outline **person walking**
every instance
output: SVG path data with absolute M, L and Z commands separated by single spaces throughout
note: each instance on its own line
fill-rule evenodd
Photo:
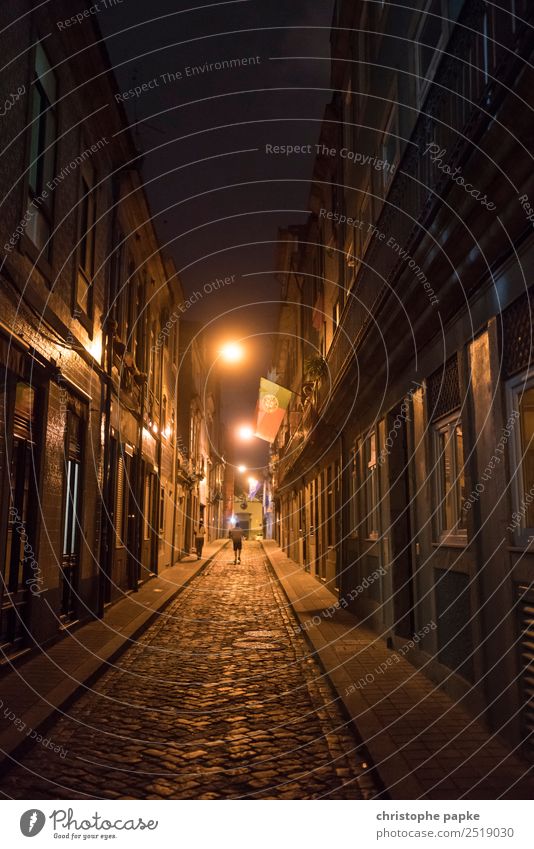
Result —
M 201 559 L 206 532 L 203 520 L 200 520 L 198 527 L 195 534 L 195 545 L 196 549 L 197 559 Z
M 240 526 L 239 522 L 236 522 L 235 526 L 231 528 L 230 527 L 229 536 L 232 540 L 233 544 L 234 556 L 234 565 L 241 562 L 241 558 L 243 535 L 243 531 Z

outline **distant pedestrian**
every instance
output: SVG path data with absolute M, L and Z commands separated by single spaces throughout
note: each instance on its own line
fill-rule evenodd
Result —
M 198 527 L 195 534 L 195 545 L 196 549 L 197 559 L 201 559 L 206 532 L 203 520 L 200 520 Z
M 229 530 L 229 536 L 232 540 L 233 544 L 234 556 L 234 565 L 241 562 L 242 543 L 244 534 L 240 526 L 239 522 L 236 522 L 235 526 Z

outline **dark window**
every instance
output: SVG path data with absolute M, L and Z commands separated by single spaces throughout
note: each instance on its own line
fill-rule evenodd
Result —
M 78 253 L 78 267 L 76 301 L 78 309 L 89 319 L 92 315 L 92 293 L 94 270 L 95 240 L 96 205 L 94 183 L 94 176 L 87 171 L 81 178 L 80 223 Z
M 39 42 L 35 49 L 34 72 L 31 96 L 30 155 L 28 185 L 28 200 L 26 234 L 47 259 L 49 258 L 50 240 L 52 229 L 52 201 L 53 185 L 49 186 L 54 176 L 55 158 L 55 144 L 57 136 L 57 120 L 55 106 L 57 94 L 57 82 L 43 47 Z

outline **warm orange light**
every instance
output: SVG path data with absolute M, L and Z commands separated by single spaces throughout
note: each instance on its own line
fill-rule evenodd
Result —
M 232 363 L 238 362 L 243 359 L 244 352 L 242 346 L 236 342 L 229 342 L 222 346 L 219 352 L 220 356 L 225 362 Z
M 247 471 L 247 467 L 246 466 L 241 464 L 237 468 L 238 472 L 242 474 L 246 472 Z
M 243 425 L 238 428 L 237 433 L 239 439 L 245 441 L 249 441 L 253 438 L 254 434 L 253 428 L 249 425 Z

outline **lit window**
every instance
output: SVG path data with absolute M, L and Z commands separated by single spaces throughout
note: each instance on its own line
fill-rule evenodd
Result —
M 465 474 L 462 425 L 457 417 L 434 425 L 434 460 L 436 479 L 435 494 L 438 537 L 453 535 L 466 536 L 465 483 Z
M 377 438 L 376 431 L 373 430 L 368 436 L 364 445 L 365 498 L 366 508 L 366 515 L 367 537 L 371 539 L 379 536 L 379 491 L 378 476 L 377 453 Z

